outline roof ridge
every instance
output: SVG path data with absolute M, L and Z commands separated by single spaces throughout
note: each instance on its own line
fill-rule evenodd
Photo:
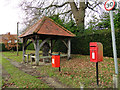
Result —
M 40 24 L 34 32 L 35 33 L 37 33 L 43 24 L 44 22 L 47 18 L 45 15 L 41 20 L 41 23 Z

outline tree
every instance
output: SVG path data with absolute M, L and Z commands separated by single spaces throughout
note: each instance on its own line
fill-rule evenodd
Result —
M 76 25 L 73 19 L 71 18 L 69 22 L 64 22 L 64 19 L 61 19 L 59 15 L 53 15 L 55 16 L 50 16 L 50 18 L 54 20 L 54 21 L 62 26 L 76 35 L 78 35 L 79 29 Z
M 74 0 L 70 0 L 64 1 L 66 0 L 61 1 L 61 0 L 59 1 L 53 0 L 49 3 L 45 0 L 34 0 L 30 1 L 24 1 L 21 5 L 22 9 L 26 12 L 26 17 L 27 15 L 25 23 L 27 26 L 28 24 L 31 25 L 34 23 L 43 16 L 45 15 L 50 16 L 57 14 L 59 14 L 61 18 L 64 18 L 66 22 L 70 20 L 73 16 L 74 18 L 74 19 L 79 29 L 79 32 L 84 30 L 85 22 L 84 23 L 85 19 L 85 16 L 87 16 L 86 11 L 87 10 L 88 12 L 88 9 L 93 11 L 96 12 L 97 12 L 96 7 L 99 7 L 100 9 L 100 4 L 102 4 L 102 2 L 97 1 L 85 2 L 87 3 L 83 2 L 75 2 Z M 60 3 L 61 2 L 63 3 Z M 91 11 L 90 12 L 91 14 Z
M 4 35 L 3 34 L 2 40 L 4 44 L 6 49 L 10 50 L 15 47 L 17 47 L 17 41 L 16 43 L 17 39 L 15 36 L 9 34 L 9 33 Z
M 93 17 L 94 19 L 94 21 L 91 21 L 89 24 L 89 28 L 87 29 L 93 30 L 97 30 L 110 29 L 111 27 L 110 20 L 110 16 L 108 12 L 104 12 L 103 15 L 99 16 L 102 18 L 100 19 L 95 18 L 97 17 Z M 119 24 L 120 20 L 120 11 L 119 9 L 117 13 L 116 10 L 113 14 L 114 18 L 114 25 L 115 29 L 119 29 L 120 27 L 120 22 Z

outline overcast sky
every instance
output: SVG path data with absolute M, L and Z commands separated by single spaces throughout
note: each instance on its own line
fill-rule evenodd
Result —
M 7 32 L 11 32 L 12 34 L 16 34 L 17 32 L 17 22 L 21 22 L 20 23 L 22 22 L 22 17 L 24 17 L 24 13 L 23 12 L 19 6 L 19 4 L 24 0 L 0 0 L 0 34 L 6 34 Z M 22 24 L 20 24 L 19 25 L 19 29 L 22 28 Z M 116 0 L 119 1 L 120 1 L 120 0 Z
M 0 0 L 0 27 L 1 25 L 0 30 L 0 34 L 6 34 L 7 32 L 11 32 L 11 34 L 16 34 L 17 32 L 17 22 L 21 22 L 20 23 L 22 22 L 22 17 L 24 17 L 24 13 L 23 12 L 20 8 L 19 5 L 23 0 Z M 19 24 L 19 31 L 20 29 L 22 26 L 23 25 Z
M 20 23 L 22 19 L 21 17 L 23 16 L 22 11 L 19 7 L 19 5 L 20 1 L 23 1 L 21 0 L 0 0 L 0 34 L 4 34 L 8 32 L 12 32 L 10 33 L 15 34 L 17 33 L 17 24 L 18 20 Z

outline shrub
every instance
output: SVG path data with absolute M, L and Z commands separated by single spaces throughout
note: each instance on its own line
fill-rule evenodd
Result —
M 0 43 L 0 51 L 8 51 L 10 50 L 6 49 L 4 43 Z M 22 43 L 19 43 L 19 51 L 22 51 Z M 16 51 L 18 49 L 15 47 L 13 47 L 12 50 Z
M 93 33 L 94 31 L 90 32 L 92 33 L 86 34 L 88 33 L 84 34 L 84 33 L 81 35 L 71 39 L 71 52 L 72 54 L 76 54 L 89 55 L 89 43 L 92 42 L 101 42 L 103 45 L 103 52 L 104 56 L 106 56 L 113 57 L 112 42 L 111 31 L 109 30 L 105 31 L 107 30 L 102 30 L 104 31 L 97 31 L 94 33 Z M 120 44 L 119 46 L 120 42 L 120 30 L 116 30 L 116 42 L 117 54 L 119 58 L 120 56 Z M 59 41 L 55 46 L 54 49 L 54 51 L 59 51 L 66 52 L 66 48 L 67 49 L 63 43 Z

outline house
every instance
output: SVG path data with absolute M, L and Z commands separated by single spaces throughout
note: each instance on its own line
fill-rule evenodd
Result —
M 5 34 L 1 34 L 0 37 L 0 43 L 11 43 L 12 42 L 17 43 L 17 34 L 10 34 L 10 32 L 9 32 Z
M 17 35 L 15 34 L 10 34 L 10 32 L 8 32 L 8 33 L 0 35 L 0 43 L 4 43 L 6 49 L 10 50 L 11 49 L 14 47 L 17 47 Z

